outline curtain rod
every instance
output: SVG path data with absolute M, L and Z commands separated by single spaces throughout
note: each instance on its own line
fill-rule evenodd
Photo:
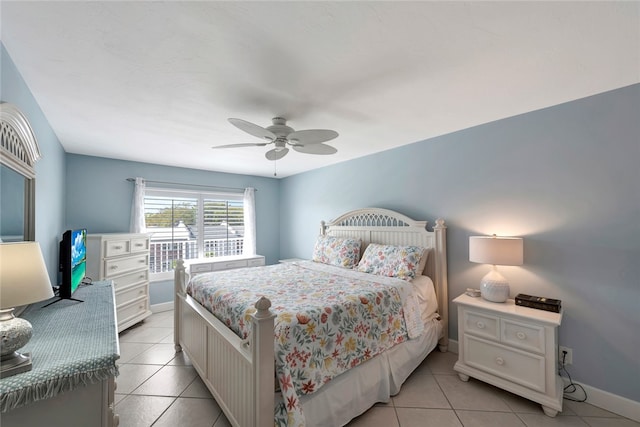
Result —
M 233 187 L 225 187 L 195 184 L 184 183 L 172 182 L 163 181 L 147 180 L 145 178 L 145 182 L 159 184 L 178 185 L 194 187 L 201 187 L 210 189 L 225 190 L 234 190 L 244 192 L 245 188 Z M 135 178 L 126 178 L 126 181 L 135 182 Z M 259 190 L 255 189 L 256 193 Z

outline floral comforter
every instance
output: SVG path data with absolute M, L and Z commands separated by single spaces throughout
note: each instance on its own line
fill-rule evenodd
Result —
M 272 301 L 272 310 L 277 316 L 275 322 L 275 345 L 276 375 L 284 399 L 276 410 L 276 426 L 304 426 L 305 422 L 298 396 L 312 393 L 341 373 L 364 362 L 391 347 L 421 334 L 423 329 L 417 299 L 409 281 L 378 276 L 312 262 L 299 262 L 252 268 L 198 275 L 193 278 L 187 288 L 187 292 L 243 339 L 249 335 L 251 326 L 250 315 L 255 312 L 254 303 L 263 295 Z

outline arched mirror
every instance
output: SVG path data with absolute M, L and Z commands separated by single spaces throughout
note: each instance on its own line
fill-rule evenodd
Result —
M 9 103 L 1 102 L 0 107 L 0 238 L 2 242 L 21 241 L 35 241 L 35 163 L 41 156 L 34 132 L 26 118 L 17 107 Z

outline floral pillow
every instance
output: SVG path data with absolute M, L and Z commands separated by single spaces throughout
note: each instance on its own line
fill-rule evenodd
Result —
M 406 280 L 412 280 L 417 274 L 421 259 L 425 252 L 425 248 L 414 246 L 395 246 L 376 244 L 371 243 L 366 249 L 357 267 L 357 271 L 383 276 L 400 278 Z
M 360 255 L 361 240 L 357 239 L 342 238 L 331 236 L 324 236 L 320 235 L 315 243 L 312 260 L 317 262 L 351 269 L 357 265 Z

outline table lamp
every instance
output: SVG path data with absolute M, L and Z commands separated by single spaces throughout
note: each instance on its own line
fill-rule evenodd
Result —
M 44 300 L 54 296 L 52 288 L 39 244 L 35 242 L 22 242 L 18 243 L 0 243 L 0 378 L 6 377 L 31 370 L 31 357 L 30 353 L 22 354 L 17 351 L 27 344 L 32 335 L 32 326 L 27 320 L 18 318 L 13 315 L 14 308 Z
M 482 278 L 480 287 L 481 295 L 485 300 L 496 302 L 503 302 L 508 299 L 510 290 L 508 281 L 497 270 L 497 265 L 523 265 L 523 239 L 515 237 L 499 237 L 494 234 L 493 236 L 470 236 L 469 241 L 469 260 L 476 263 L 493 264 L 492 270 Z

